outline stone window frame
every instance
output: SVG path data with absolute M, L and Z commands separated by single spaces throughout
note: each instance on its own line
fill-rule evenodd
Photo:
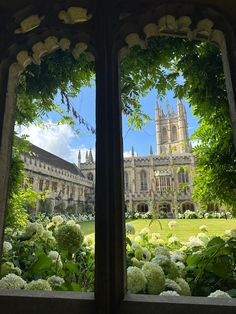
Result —
M 141 170 L 140 173 L 140 189 L 141 193 L 143 191 L 147 191 L 148 189 L 147 175 L 147 171 L 145 170 Z
M 118 64 L 117 53 L 112 44 L 113 37 L 110 26 L 115 22 L 112 14 L 120 7 L 111 1 L 100 0 L 97 9 L 95 34 L 97 82 L 97 134 L 96 183 L 96 206 L 98 211 L 96 219 L 96 279 L 95 294 L 81 294 L 70 292 L 62 292 L 6 291 L 0 291 L 1 310 L 6 314 L 19 313 L 29 314 L 53 313 L 61 314 L 66 312 L 86 314 L 91 313 L 107 314 L 114 313 L 119 314 L 168 313 L 173 313 L 177 314 L 188 313 L 191 307 L 191 314 L 200 314 L 218 313 L 230 314 L 234 313 L 236 304 L 231 300 L 212 300 L 206 298 L 186 297 L 174 297 L 170 298 L 145 295 L 134 295 L 126 294 L 124 252 L 124 210 L 122 172 L 122 148 L 120 107 L 119 103 Z M 6 203 L 6 182 L 9 170 L 9 162 L 11 153 L 12 135 L 8 138 L 4 135 L 11 134 L 13 130 L 11 122 L 12 118 L 11 103 L 6 110 L 5 100 L 6 96 L 6 78 L 8 74 L 9 64 L 2 62 L 0 70 L 0 106 L 1 114 L 5 112 L 4 119 L 0 118 L 0 155 L 2 163 L 0 163 L 0 191 L 3 196 L 0 204 Z M 174 1 L 163 3 L 163 1 L 156 0 L 154 5 L 159 7 L 154 11 L 161 15 L 173 14 L 179 10 L 186 15 L 192 13 L 195 19 L 203 12 L 195 8 L 199 1 L 185 2 L 176 7 Z M 235 55 L 234 42 L 231 36 L 234 29 L 227 24 L 224 29 L 228 34 L 227 45 L 231 49 L 228 57 L 232 68 L 228 67 L 226 71 L 229 76 L 230 83 L 235 83 L 234 73 Z M 234 93 L 233 84 L 230 85 L 229 98 L 234 136 L 234 142 L 236 145 L 236 127 Z M 201 0 L 201 10 L 205 9 L 204 16 L 210 16 L 212 11 L 216 14 L 211 5 L 204 4 Z M 144 2 L 134 2 L 135 12 L 143 11 Z M 124 31 L 134 32 L 136 27 L 127 25 Z M 3 216 L 0 212 L 0 227 L 2 235 Z M 8 98 L 14 99 L 14 91 L 8 91 Z M 120 14 L 120 21 L 131 14 Z M 131 6 L 127 6 L 127 12 L 130 12 Z M 192 2 L 194 10 L 190 11 Z

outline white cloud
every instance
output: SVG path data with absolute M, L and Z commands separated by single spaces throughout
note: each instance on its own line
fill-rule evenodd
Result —
M 124 151 L 123 154 L 124 158 L 131 157 L 132 155 L 132 150 L 128 151 Z M 135 150 L 134 152 L 134 156 L 137 156 L 137 152 Z
M 201 143 L 197 140 L 191 140 L 191 143 L 192 147 L 195 147 Z
M 56 125 L 50 121 L 46 121 L 44 126 L 31 125 L 27 128 L 25 127 L 17 128 L 16 130 L 19 135 L 28 135 L 28 140 L 33 144 L 64 159 L 77 164 L 77 158 L 79 150 L 81 150 L 82 163 L 85 161 L 85 153 L 90 149 L 82 145 L 77 148 L 74 147 L 72 142 L 75 137 L 75 135 L 71 127 L 67 125 Z M 95 157 L 95 152 L 93 148 L 92 152 Z

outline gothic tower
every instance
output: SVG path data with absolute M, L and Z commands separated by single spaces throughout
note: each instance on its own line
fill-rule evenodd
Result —
M 169 104 L 167 100 L 166 107 L 166 115 L 160 105 L 156 102 L 155 114 L 156 118 L 156 132 L 157 154 L 160 155 L 165 155 L 179 153 L 186 153 L 190 152 L 190 145 L 188 135 L 187 115 L 185 108 L 182 102 L 178 98 L 177 103 L 177 114 L 173 109 L 171 112 Z

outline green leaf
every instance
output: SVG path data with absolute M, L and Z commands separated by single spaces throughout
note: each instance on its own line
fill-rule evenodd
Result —
M 39 272 L 49 269 L 52 265 L 52 261 L 50 257 L 48 257 L 45 253 L 41 253 L 38 257 L 37 261 L 31 266 L 31 271 L 36 273 Z

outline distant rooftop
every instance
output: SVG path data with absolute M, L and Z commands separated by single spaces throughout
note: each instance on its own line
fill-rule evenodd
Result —
M 32 144 L 30 144 L 29 148 L 29 152 L 31 153 L 42 162 L 46 162 L 45 163 L 55 167 L 58 168 L 66 170 L 74 174 L 84 177 L 84 176 L 81 171 L 76 165 L 65 160 L 49 152 L 44 150 L 39 147 Z

